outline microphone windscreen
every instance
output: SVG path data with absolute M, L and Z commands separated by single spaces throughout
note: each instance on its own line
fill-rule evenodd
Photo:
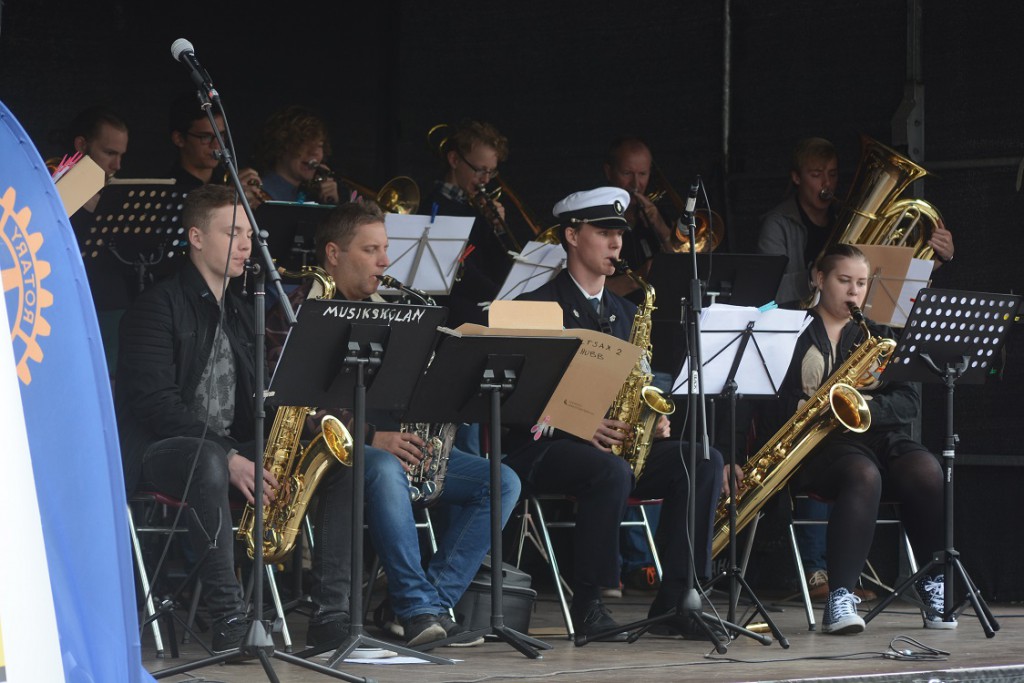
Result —
M 194 48 L 192 44 L 189 40 L 183 38 L 179 38 L 172 43 L 171 50 L 171 54 L 176 61 L 180 61 L 181 54 L 185 52 L 190 52 L 194 53 Z

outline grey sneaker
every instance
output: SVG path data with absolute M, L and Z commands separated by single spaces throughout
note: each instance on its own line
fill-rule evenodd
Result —
M 916 590 L 924 605 L 922 616 L 925 628 L 932 629 L 956 629 L 958 625 L 955 615 L 950 615 L 948 620 L 944 620 L 944 574 L 939 574 L 934 576 L 921 578 L 916 584 Z
M 830 592 L 824 614 L 822 629 L 825 634 L 842 635 L 860 633 L 865 629 L 865 622 L 857 613 L 857 604 L 862 600 L 845 588 L 837 588 Z

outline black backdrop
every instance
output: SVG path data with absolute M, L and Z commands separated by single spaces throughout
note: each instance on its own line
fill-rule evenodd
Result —
M 808 134 L 829 137 L 839 147 L 844 188 L 855 170 L 861 131 L 889 144 L 908 73 L 907 4 L 898 0 L 709 2 L 650 0 L 646 3 L 410 1 L 274 3 L 267 12 L 262 3 L 29 0 L 10 0 L 0 8 L 0 96 L 47 156 L 68 151 L 54 135 L 76 111 L 90 104 L 107 103 L 123 113 L 132 129 L 123 177 L 163 174 L 173 157 L 166 130 L 166 104 L 191 85 L 184 68 L 171 59 L 168 47 L 178 37 L 189 38 L 224 98 L 243 162 L 247 161 L 255 129 L 272 110 L 292 102 L 314 106 L 329 120 L 334 144 L 333 167 L 365 185 L 378 186 L 390 177 L 405 173 L 426 184 L 438 163 L 427 149 L 425 131 L 436 123 L 471 117 L 492 121 L 511 139 L 511 154 L 502 174 L 534 213 L 543 217 L 565 193 L 600 184 L 603 151 L 614 136 L 631 132 L 647 138 L 662 169 L 679 190 L 700 172 L 708 183 L 714 207 L 727 218 L 729 247 L 740 252 L 752 248 L 759 214 L 779 201 L 787 189 L 787 157 L 795 140 Z M 925 197 L 940 208 L 956 237 L 957 257 L 936 278 L 936 286 L 987 291 L 1021 291 L 1020 231 L 1024 200 L 1015 187 L 1018 162 L 1024 152 L 1022 85 L 1024 5 L 1017 3 L 928 3 L 923 9 L 920 64 L 925 91 L 923 165 L 942 170 L 925 181 Z M 1009 349 L 1006 379 L 984 387 L 965 387 L 958 392 L 960 451 L 965 454 L 1012 464 L 1022 452 L 1014 428 L 1022 407 L 1020 333 L 1014 332 Z M 942 398 L 930 387 L 926 391 L 925 442 L 940 448 Z M 1016 525 L 1005 523 L 1006 534 L 984 534 L 994 556 L 1000 539 L 1021 546 Z M 970 499 L 958 512 L 1003 530 Z M 997 484 L 1013 483 L 997 467 L 977 466 Z M 732 43 L 728 61 L 724 45 L 727 26 Z

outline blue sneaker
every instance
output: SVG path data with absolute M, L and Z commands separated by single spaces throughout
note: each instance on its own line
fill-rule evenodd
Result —
M 857 613 L 857 605 L 861 600 L 858 596 L 844 588 L 837 588 L 830 592 L 825 610 L 822 628 L 823 632 L 827 634 L 842 635 L 859 633 L 865 630 L 865 622 Z

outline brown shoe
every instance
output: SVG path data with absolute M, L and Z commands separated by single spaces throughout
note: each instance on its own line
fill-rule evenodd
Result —
M 877 600 L 877 594 L 872 590 L 863 586 L 855 586 L 853 593 L 863 601 L 868 602 Z
M 826 570 L 818 569 L 811 573 L 807 578 L 807 585 L 810 598 L 813 601 L 823 601 L 827 599 L 829 595 L 828 575 Z

